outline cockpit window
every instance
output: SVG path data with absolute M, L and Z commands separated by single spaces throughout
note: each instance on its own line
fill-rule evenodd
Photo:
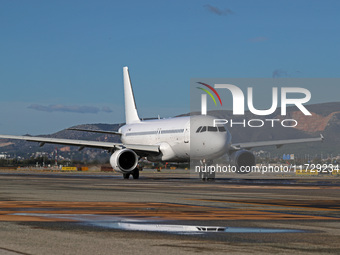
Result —
M 224 126 L 219 126 L 217 127 L 219 131 L 220 132 L 226 132 L 226 130 Z
M 208 127 L 208 132 L 217 132 L 217 127 L 209 126 Z
M 205 131 L 212 132 L 226 132 L 226 128 L 223 126 L 215 126 L 217 127 L 211 126 L 200 126 L 196 131 L 196 133 L 207 132 Z

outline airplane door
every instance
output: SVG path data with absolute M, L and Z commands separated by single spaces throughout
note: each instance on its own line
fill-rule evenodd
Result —
M 186 127 L 184 133 L 184 143 L 189 143 L 190 138 L 190 134 L 189 130 L 190 132 L 190 127 Z
M 160 140 L 161 132 L 161 128 L 158 128 L 157 131 L 156 141 L 159 142 Z

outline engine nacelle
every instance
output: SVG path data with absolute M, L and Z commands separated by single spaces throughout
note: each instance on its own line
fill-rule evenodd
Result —
M 129 149 L 123 149 L 115 151 L 111 156 L 110 159 L 110 163 L 113 169 L 120 172 L 127 173 L 133 171 L 136 167 L 138 163 L 138 158 L 137 154 L 133 151 Z
M 232 164 L 236 166 L 237 168 L 237 172 L 240 173 L 248 173 L 250 172 L 240 171 L 241 166 L 242 167 L 248 167 L 255 166 L 255 158 L 254 154 L 250 151 L 246 150 L 240 150 L 231 154 L 231 156 L 230 156 Z

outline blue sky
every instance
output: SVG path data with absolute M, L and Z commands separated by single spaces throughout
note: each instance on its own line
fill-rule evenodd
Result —
M 325 77 L 339 77 L 340 35 L 339 1 L 288 0 L 210 1 L 206 0 L 178 1 L 33 1 L 1 0 L 0 19 L 0 134 L 48 134 L 74 125 L 88 123 L 113 123 L 124 122 L 122 68 L 126 64 L 129 68 L 140 117 L 153 117 L 158 115 L 168 117 L 190 111 L 190 79 L 194 77 L 276 77 L 308 78 Z M 315 90 L 314 102 L 338 101 L 338 93 L 326 92 L 321 88 Z

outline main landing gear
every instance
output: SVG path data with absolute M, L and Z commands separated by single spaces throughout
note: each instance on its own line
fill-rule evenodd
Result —
M 123 178 L 125 179 L 129 179 L 130 175 L 132 175 L 133 179 L 139 179 L 139 168 L 137 167 L 132 171 L 127 173 L 123 173 Z

